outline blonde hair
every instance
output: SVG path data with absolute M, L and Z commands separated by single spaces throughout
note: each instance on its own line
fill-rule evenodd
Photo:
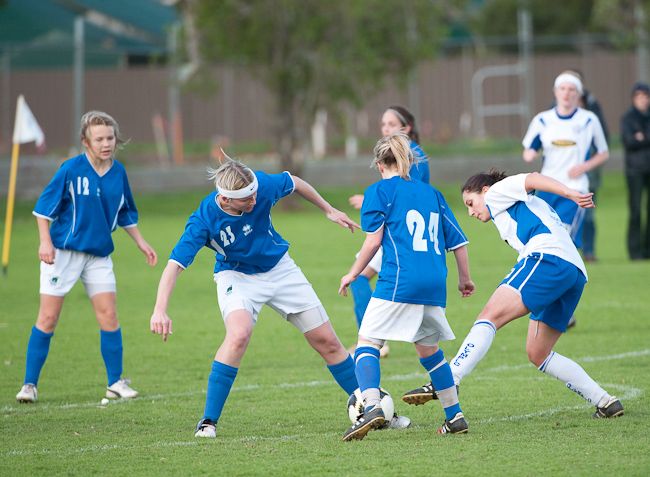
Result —
M 98 111 L 89 111 L 83 115 L 81 119 L 80 136 L 81 141 L 89 139 L 88 132 L 90 126 L 98 125 L 102 125 L 113 128 L 117 146 L 121 147 L 129 141 L 124 141 L 120 136 L 119 127 L 115 119 L 111 116 L 104 112 Z
M 374 158 L 370 167 L 377 167 L 380 163 L 385 167 L 389 169 L 395 168 L 402 179 L 410 180 L 409 172 L 412 164 L 418 162 L 410 146 L 410 139 L 403 129 L 399 129 L 388 136 L 378 141 L 374 149 Z
M 230 190 L 239 190 L 244 188 L 254 182 L 255 178 L 254 172 L 244 164 L 238 161 L 232 159 L 223 153 L 226 160 L 219 168 L 215 169 L 211 167 L 207 167 L 208 179 L 213 181 L 216 188 L 220 188 Z

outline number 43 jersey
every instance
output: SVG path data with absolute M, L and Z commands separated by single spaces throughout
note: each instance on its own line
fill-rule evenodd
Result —
M 111 168 L 101 177 L 92 166 L 84 153 L 63 162 L 59 170 L 40 196 L 33 212 L 34 215 L 52 221 L 50 232 L 53 244 L 56 248 L 84 252 L 92 255 L 104 257 L 110 255 L 115 248 L 110 234 L 119 226 L 125 228 L 137 226 L 138 216 L 124 167 L 114 159 Z
M 408 181 L 397 176 L 377 182 L 366 190 L 361 211 L 361 224 L 364 231 L 370 234 L 377 233 L 383 228 L 383 253 L 382 266 L 373 297 L 396 302 L 446 307 L 446 286 L 447 270 L 445 253 L 469 243 L 442 194 L 430 185 L 417 181 Z

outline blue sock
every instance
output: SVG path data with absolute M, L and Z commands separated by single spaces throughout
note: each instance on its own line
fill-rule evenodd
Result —
M 360 390 L 362 392 L 370 388 L 379 388 L 381 376 L 381 373 L 379 361 L 379 350 L 370 346 L 366 347 L 357 348 L 355 352 L 356 370 L 356 374 Z
M 430 375 L 431 381 L 435 389 L 439 393 L 447 389 L 455 387 L 450 365 L 445 360 L 443 351 L 441 349 L 430 357 L 419 359 L 422 365 Z M 446 415 L 446 419 L 452 419 L 461 409 L 457 398 L 451 401 L 439 396 Z
M 346 359 L 340 363 L 335 365 L 328 365 L 327 367 L 340 387 L 350 396 L 359 386 L 355 372 L 355 363 L 351 356 L 348 355 Z
M 121 327 L 119 329 L 111 332 L 100 330 L 100 345 L 102 357 L 105 365 L 108 379 L 108 386 L 110 386 L 119 380 L 120 380 L 123 369 L 123 349 Z
M 355 281 L 350 284 L 350 289 L 351 289 L 355 305 L 354 306 L 355 315 L 357 322 L 359 328 L 372 295 L 372 289 L 368 278 L 363 275 L 359 275 Z
M 33 326 L 28 344 L 26 359 L 26 367 L 24 384 L 30 384 L 37 385 L 40 373 L 48 355 L 51 339 L 54 333 L 45 333 L 34 326 Z
M 219 362 L 215 360 L 212 365 L 212 369 L 209 377 L 208 384 L 206 402 L 204 412 L 203 419 L 209 419 L 215 423 L 217 423 L 237 374 L 239 369 Z

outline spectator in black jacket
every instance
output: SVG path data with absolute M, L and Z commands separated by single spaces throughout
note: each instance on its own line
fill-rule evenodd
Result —
M 650 222 L 650 86 L 644 82 L 638 82 L 633 86 L 632 95 L 632 105 L 621 119 L 621 136 L 625 151 L 625 170 L 628 188 L 628 199 L 630 212 L 628 228 L 627 243 L 629 255 L 632 260 L 650 259 L 650 235 L 647 230 Z M 646 207 L 646 218 L 643 230 L 641 217 L 642 197 L 644 189 L 648 192 L 648 203 Z

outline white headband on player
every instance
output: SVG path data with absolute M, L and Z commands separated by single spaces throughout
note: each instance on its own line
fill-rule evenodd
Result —
M 565 83 L 570 83 L 576 86 L 579 93 L 583 92 L 582 84 L 580 80 L 572 74 L 565 73 L 559 75 L 556 79 L 554 84 L 554 88 L 557 88 L 560 84 Z
M 234 199 L 242 199 L 246 198 L 250 196 L 256 192 L 258 188 L 258 183 L 257 176 L 253 175 L 254 178 L 252 183 L 238 190 L 230 190 L 222 188 L 217 185 L 217 191 L 222 197 Z
M 397 116 L 400 121 L 402 122 L 403 126 L 407 126 L 408 124 L 407 120 L 404 117 L 404 116 L 397 111 L 391 108 L 387 109 L 387 112 L 391 112 L 396 116 Z

